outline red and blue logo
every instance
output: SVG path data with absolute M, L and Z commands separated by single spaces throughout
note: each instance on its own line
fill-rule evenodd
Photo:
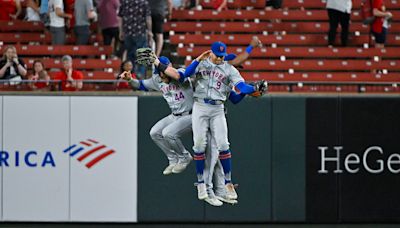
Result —
M 87 139 L 86 141 L 82 141 L 78 144 L 74 144 L 63 150 L 64 153 L 68 153 L 72 157 L 76 157 L 76 159 L 80 162 L 84 163 L 87 168 L 89 169 L 103 160 L 109 156 L 115 153 L 115 151 L 114 150 L 109 148 L 105 145 L 95 140 L 91 139 Z M 94 157 L 89 160 L 89 156 L 96 156 Z

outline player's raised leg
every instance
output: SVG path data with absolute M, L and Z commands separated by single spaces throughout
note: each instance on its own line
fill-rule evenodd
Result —
M 166 175 L 171 174 L 173 169 L 178 162 L 178 157 L 176 153 L 170 148 L 169 143 L 165 139 L 162 133 L 163 129 L 167 126 L 173 122 L 173 117 L 174 116 L 170 115 L 166 117 L 165 117 L 157 122 L 151 129 L 150 131 L 150 135 L 152 139 L 159 148 L 164 152 L 168 159 L 169 165 L 164 169 L 163 174 Z
M 185 170 L 189 163 L 193 160 L 192 157 L 188 151 L 184 146 L 180 138 L 185 134 L 191 132 L 192 128 L 192 120 L 191 115 L 186 115 L 184 116 L 174 116 L 174 122 L 169 125 L 163 129 L 162 134 L 164 139 L 168 142 L 171 149 L 176 152 L 178 157 L 178 161 L 172 170 L 173 173 L 180 173 Z

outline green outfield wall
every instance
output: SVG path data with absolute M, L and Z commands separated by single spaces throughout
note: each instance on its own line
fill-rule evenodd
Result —
M 168 163 L 163 154 L 150 139 L 149 132 L 151 126 L 170 112 L 162 97 L 139 97 L 138 166 L 138 222 L 330 222 L 334 223 L 347 222 L 399 222 L 400 207 L 397 206 L 400 201 L 400 148 L 399 144 L 400 132 L 400 97 L 359 96 L 268 96 L 261 98 L 245 98 L 239 105 L 227 104 L 227 117 L 233 160 L 233 179 L 238 185 L 239 204 L 213 207 L 197 199 L 197 192 L 194 183 L 196 179 L 194 162 L 183 174 L 164 176 L 161 171 Z M 184 137 L 184 144 L 190 149 L 192 145 L 192 134 Z

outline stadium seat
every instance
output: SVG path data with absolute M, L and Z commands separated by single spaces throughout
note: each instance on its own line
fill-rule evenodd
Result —
M 228 8 L 241 8 L 250 7 L 261 8 L 265 7 L 265 0 L 228 0 L 227 4 Z M 213 4 L 212 4 L 211 0 L 202 0 L 200 3 L 202 7 L 207 8 L 213 8 Z
M 104 69 L 109 69 L 107 68 L 114 70 L 119 69 L 121 62 L 121 60 L 111 60 L 91 59 L 74 59 L 73 61 L 73 65 L 75 69 L 91 69 L 89 70 L 99 69 L 103 70 Z M 60 59 L 41 59 L 44 64 L 46 68 L 62 68 L 62 64 Z M 28 66 L 28 68 L 32 68 L 33 63 L 35 59 L 25 59 L 25 62 Z
M 269 11 L 255 9 L 247 10 L 227 10 L 219 11 L 208 9 L 201 10 L 174 10 L 172 14 L 173 16 L 172 20 L 180 20 L 184 21 L 193 20 L 200 20 L 204 21 L 217 20 L 246 20 L 251 21 L 258 20 L 274 20 L 278 18 L 285 21 L 328 21 L 328 17 L 327 13 L 325 9 L 313 10 L 301 10 L 297 9 L 279 10 L 267 10 Z M 353 11 L 350 19 L 354 22 L 358 22 L 363 21 L 359 11 Z M 400 20 L 400 11 L 393 11 L 393 20 Z
M 391 71 L 400 71 L 400 60 L 384 60 L 377 62 L 369 60 L 335 60 L 325 59 L 321 60 L 313 59 L 305 59 L 287 60 L 283 61 L 279 60 L 257 59 L 247 60 L 243 65 L 244 67 L 243 71 L 249 70 L 256 71 L 254 70 L 267 71 L 288 71 L 290 68 L 294 71 L 318 71 L 322 72 L 327 71 L 364 71 L 378 69 L 385 69 Z M 190 61 L 186 61 L 186 65 L 190 65 Z
M 284 1 L 283 3 L 283 7 L 294 8 L 302 8 L 300 7 L 306 8 L 321 9 L 325 9 L 326 5 L 326 0 L 292 0 L 288 1 Z M 398 4 L 399 4 L 398 0 L 387 0 L 389 1 L 385 1 L 386 8 L 389 9 L 394 9 L 398 8 Z M 362 0 L 353 0 L 352 2 L 353 6 L 352 9 L 354 10 L 352 11 L 357 10 L 360 8 Z
M 164 29 L 167 31 L 171 30 L 175 32 L 192 32 L 195 30 L 199 32 L 237 32 L 260 33 L 264 31 L 271 32 L 280 31 L 284 31 L 287 33 L 320 33 L 327 32 L 329 28 L 328 22 L 282 22 L 278 23 L 262 22 L 225 22 L 215 21 L 196 22 L 186 21 L 184 22 L 169 22 L 164 24 Z M 365 34 L 369 34 L 369 27 L 360 23 L 352 23 L 350 26 L 350 32 L 359 32 Z M 400 33 L 400 24 L 393 24 L 390 29 L 391 33 Z
M 345 47 L 340 48 L 317 47 L 310 46 L 308 47 L 282 47 L 272 48 L 268 47 L 258 48 L 254 49 L 251 54 L 251 58 L 302 58 L 300 57 L 307 58 L 372 58 L 376 57 L 391 58 L 398 58 L 400 51 L 400 47 L 388 47 L 384 49 L 367 48 Z M 205 51 L 211 48 L 208 46 L 197 46 L 192 48 L 186 46 L 178 48 L 178 55 L 183 56 L 191 56 L 194 58 L 198 56 Z M 238 54 L 245 51 L 246 46 L 236 47 L 228 47 L 228 53 L 234 53 Z
M 82 71 L 82 72 L 84 76 L 84 80 L 113 80 L 116 78 L 116 74 L 112 72 L 98 71 Z M 51 78 L 55 78 L 53 77 L 59 72 L 55 71 L 51 71 L 49 72 L 48 72 Z
M 178 34 L 170 36 L 170 43 L 176 45 L 181 44 L 200 45 L 209 45 L 216 41 L 221 41 L 229 45 L 248 45 L 251 40 L 253 36 L 252 34 L 213 35 L 191 34 Z M 268 46 L 273 45 L 286 46 L 284 45 L 293 46 L 327 46 L 327 34 L 307 34 L 303 35 L 289 34 L 287 35 L 257 35 L 264 45 Z M 372 41 L 369 35 L 363 35 L 359 36 L 349 36 L 349 45 L 354 46 L 364 46 L 364 44 L 368 44 Z M 388 35 L 387 40 L 387 46 L 400 46 L 400 35 Z
M 112 46 L 95 46 L 87 45 L 83 46 L 65 45 L 59 45 L 55 46 L 51 45 L 15 45 L 18 55 L 23 56 L 43 56 L 56 55 L 60 56 L 65 55 L 89 56 L 112 55 Z M 0 46 L 0 52 L 4 52 L 3 51 L 4 46 Z
M 293 73 L 292 74 L 285 72 L 244 72 L 246 71 L 240 73 L 246 81 L 266 80 L 272 82 L 347 82 L 382 83 L 400 83 L 400 73 L 377 74 L 361 72 L 335 72 L 331 73 L 321 72 L 315 72 Z
M 37 43 L 42 45 L 45 44 L 50 44 L 51 42 L 51 34 L 47 33 L 0 33 L 0 42 L 3 42 L 4 44 L 27 43 Z M 90 38 L 90 43 L 99 42 L 103 41 L 102 40 L 101 36 L 97 35 L 92 35 Z M 75 38 L 70 35 L 67 35 L 67 41 L 66 39 L 67 44 L 74 44 L 75 40 Z
M 16 20 L 12 20 L 14 21 L 2 21 L 0 24 L 0 32 L 15 32 L 13 31 L 20 32 L 42 32 L 44 31 L 44 27 L 43 23 L 39 22 L 31 22 Z

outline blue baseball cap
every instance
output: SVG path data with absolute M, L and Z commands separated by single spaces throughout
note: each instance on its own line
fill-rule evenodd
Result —
M 169 65 L 171 63 L 169 59 L 168 58 L 164 56 L 160 56 L 159 59 L 159 60 L 162 64 Z M 160 73 L 156 67 L 154 70 L 155 75 L 156 74 L 159 74 Z
M 219 41 L 215 42 L 214 42 L 211 47 L 212 52 L 217 56 L 225 56 L 223 57 L 227 56 L 227 52 L 226 51 L 227 47 L 226 44 L 223 43 Z
M 238 56 L 236 54 L 230 53 L 232 54 L 227 54 L 227 56 L 223 59 L 226 61 L 230 61 L 236 58 Z
M 168 58 L 164 56 L 160 56 L 159 59 L 160 62 L 166 65 L 169 65 L 171 63 L 169 59 Z

